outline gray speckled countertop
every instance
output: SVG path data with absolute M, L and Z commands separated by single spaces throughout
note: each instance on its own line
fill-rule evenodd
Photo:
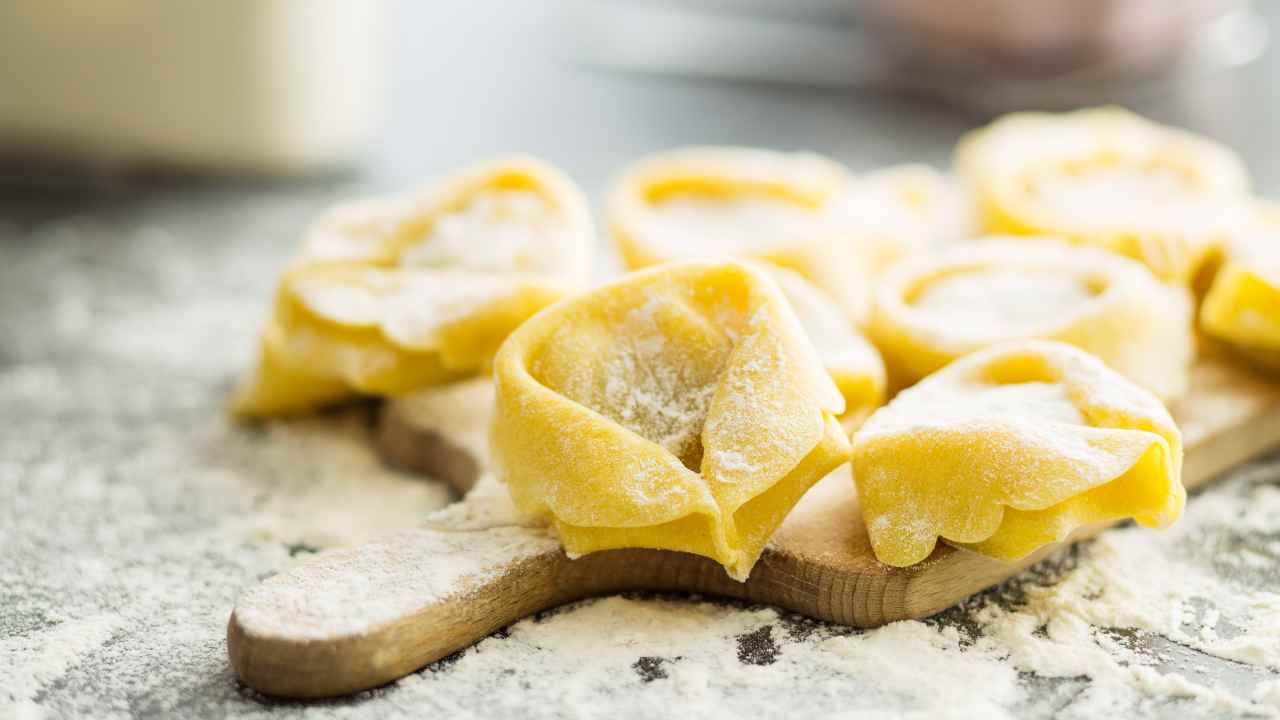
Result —
M 1133 545 L 1163 562 L 1186 561 L 1208 587 L 1260 592 L 1280 586 L 1280 519 L 1253 518 L 1243 530 L 1231 520 L 1275 497 L 1280 465 L 1275 458 L 1196 496 L 1188 507 L 1193 536 L 1172 535 L 1158 547 L 1124 529 L 1110 541 L 1077 549 L 930 621 L 876 636 L 738 604 L 672 597 L 629 597 L 586 603 L 524 622 L 393 685 L 347 699 L 311 704 L 267 700 L 237 683 L 226 662 L 224 622 L 240 589 L 304 554 L 411 523 L 449 499 L 440 485 L 383 468 L 370 452 L 367 407 L 253 429 L 229 424 L 222 411 L 231 383 L 245 370 L 274 277 L 309 217 L 336 197 L 401 186 L 469 160 L 505 150 L 531 151 L 559 163 L 598 199 L 609 174 L 631 158 L 659 148 L 697 142 L 815 148 L 862 168 L 911 159 L 943 164 L 957 135 L 981 120 L 930 103 L 814 90 L 625 76 L 578 68 L 549 59 L 553 36 L 525 4 L 484 2 L 441 20 L 427 4 L 405 8 L 391 119 L 368 171 L 358 177 L 297 186 L 142 182 L 75 190 L 0 188 L 0 717 L 154 716 L 159 717 L 416 717 L 514 714 L 530 717 L 804 712 L 812 715 L 937 716 L 951 712 L 1073 718 L 1127 712 L 1167 717 L 1275 714 L 1280 691 L 1267 695 L 1276 668 L 1237 661 L 1140 627 L 1098 627 L 1090 636 L 1121 669 L 1139 663 L 1177 672 L 1202 690 L 1147 679 L 1105 692 L 1093 674 L 1028 672 L 1016 653 L 984 646 L 992 615 L 1011 612 L 1086 571 L 1097 574 L 1101 556 Z M 1139 106 L 1145 113 L 1219 137 L 1244 151 L 1262 191 L 1279 192 L 1280 62 L 1274 53 L 1259 64 Z M 1257 620 L 1208 613 L 1193 600 L 1186 611 L 1224 638 Z M 500 54 L 473 48 L 482 28 Z M 1052 624 L 1031 631 L 1055 638 Z

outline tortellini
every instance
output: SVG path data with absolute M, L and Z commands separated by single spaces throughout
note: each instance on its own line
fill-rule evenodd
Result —
M 1212 336 L 1228 343 L 1248 359 L 1270 370 L 1280 371 L 1280 205 L 1269 204 L 1260 208 L 1257 226 L 1233 243 L 1201 307 L 1200 318 L 1202 328 Z
M 1109 253 L 1043 238 L 1031 239 L 994 238 L 958 245 L 935 255 L 905 260 L 888 272 L 875 290 L 869 324 L 870 339 L 881 349 L 894 387 L 906 387 L 967 353 L 1001 342 L 1020 339 L 1046 339 L 1066 342 L 1099 356 L 1105 363 L 1163 399 L 1175 398 L 1186 390 L 1195 349 L 1190 294 L 1185 288 L 1165 285 L 1138 263 Z
M 1161 126 L 1118 108 L 1102 108 L 1061 114 L 1021 113 L 1009 115 L 963 138 L 956 152 L 957 171 L 967 179 L 976 198 L 981 226 L 986 232 L 1025 235 L 1053 235 L 1116 252 L 1141 261 L 1163 280 L 1190 283 L 1199 267 L 1238 227 L 1243 218 L 1242 200 L 1250 183 L 1242 160 L 1225 146 L 1180 130 Z
M 922 561 L 932 552 L 938 539 L 1002 560 L 1016 561 L 1048 543 L 1065 540 L 1077 527 L 1129 517 L 1147 527 L 1166 527 L 1179 517 L 1186 498 L 1181 481 L 1182 448 L 1180 433 L 1161 402 L 1084 352 L 1060 342 L 1024 341 L 1000 345 L 966 356 L 901 394 L 870 417 L 854 438 L 853 467 L 858 497 L 874 553 L 883 564 L 904 567 Z
M 840 420 L 847 431 L 855 430 L 868 415 L 883 403 L 886 389 L 886 373 L 879 353 L 839 310 L 832 299 L 797 273 L 781 268 L 760 264 L 776 281 L 798 318 L 806 334 L 817 350 L 820 358 L 845 400 L 845 411 Z
M 947 242 L 974 235 L 974 219 L 968 203 L 951 181 L 933 168 L 922 164 L 908 164 L 888 167 L 857 177 L 832 211 L 833 221 L 838 227 L 848 228 L 854 236 L 859 260 L 868 275 L 876 277 L 902 258 L 936 249 Z
M 736 580 L 745 580 L 769 538 L 806 489 L 848 459 L 849 441 L 838 420 L 844 401 L 775 282 L 749 264 L 685 262 L 644 270 L 550 307 L 523 324 L 505 341 L 495 361 L 496 405 L 491 441 L 494 463 L 521 511 L 549 517 L 570 557 L 612 548 L 647 547 L 690 552 L 716 559 Z
M 308 232 L 300 257 L 280 280 L 272 316 L 263 332 L 257 373 L 235 398 L 233 408 L 240 415 L 263 416 L 304 412 L 362 395 L 396 395 L 484 371 L 505 336 L 533 313 L 586 284 L 591 265 L 591 222 L 583 195 L 560 171 L 532 158 L 514 157 L 463 170 L 414 197 L 366 200 L 338 207 L 323 216 Z
M 656 154 L 630 167 L 617 182 L 608 202 L 607 214 L 611 232 L 627 269 L 637 269 L 674 260 L 751 258 L 794 270 L 830 294 L 851 317 L 858 318 L 865 312 L 866 290 L 857 249 L 849 236 L 832 222 L 831 210 L 850 187 L 851 176 L 841 164 L 816 155 L 730 147 L 692 147 Z

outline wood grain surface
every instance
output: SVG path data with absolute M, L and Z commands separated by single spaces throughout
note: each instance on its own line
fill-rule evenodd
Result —
M 367 599 L 356 590 L 344 603 L 333 603 L 332 633 L 289 634 L 287 617 L 271 623 L 273 593 L 289 591 L 291 584 L 316 582 L 352 559 L 341 551 L 320 554 L 243 595 L 228 625 L 228 648 L 233 667 L 245 683 L 267 694 L 303 698 L 340 695 L 383 684 L 474 643 L 494 631 L 541 610 L 587 597 L 633 590 L 682 591 L 719 595 L 770 604 L 815 618 L 860 627 L 929 616 L 1011 576 L 1064 546 L 1051 545 L 1012 565 L 942 544 L 922 563 L 903 569 L 880 564 L 872 554 L 847 465 L 816 485 L 787 518 L 745 583 L 733 582 L 715 562 L 697 556 L 658 550 L 613 550 L 569 561 L 544 528 L 517 523 L 504 493 L 476 491 L 428 522 L 429 527 L 391 538 L 383 544 L 422 547 L 421 556 L 402 554 L 404 578 L 450 562 L 449 554 L 432 555 L 433 540 L 466 532 L 476 547 L 491 547 L 494 533 L 524 538 L 519 550 L 441 592 L 426 593 L 397 616 L 358 625 L 341 608 L 359 608 Z M 1204 360 L 1195 368 L 1191 393 L 1172 409 L 1185 440 L 1184 484 L 1190 489 L 1280 444 L 1280 387 L 1217 360 Z M 395 462 L 447 480 L 462 491 L 494 481 L 484 476 L 483 437 L 487 379 L 388 404 L 383 412 L 382 446 Z M 1072 541 L 1094 535 L 1107 526 L 1092 526 L 1077 532 Z M 258 622 L 241 623 L 240 615 L 252 615 Z

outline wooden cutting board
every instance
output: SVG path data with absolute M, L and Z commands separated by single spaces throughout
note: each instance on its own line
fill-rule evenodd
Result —
M 871 552 L 847 466 L 817 484 L 787 518 L 745 583 L 736 583 L 713 561 L 688 554 L 651 550 L 614 550 L 569 561 L 545 528 L 521 524 L 500 486 L 487 477 L 462 501 L 431 517 L 426 528 L 397 534 L 380 543 L 321 554 L 244 592 L 227 627 L 231 664 L 245 683 L 266 694 L 304 698 L 345 694 L 393 681 L 533 613 L 586 597 L 635 590 L 697 592 L 770 604 L 815 618 L 861 627 L 929 616 L 1011 576 L 1062 547 L 1050 546 L 1017 563 L 1007 564 L 942 544 L 925 561 L 906 569 L 881 565 Z M 1217 360 L 1204 360 L 1194 370 L 1192 392 L 1173 409 L 1186 443 L 1183 483 L 1192 488 L 1280 444 L 1280 388 Z M 487 381 L 481 380 L 387 404 L 380 445 L 391 461 L 429 473 L 467 492 L 483 474 L 483 436 L 492 397 Z M 1106 526 L 1083 528 L 1072 540 L 1090 537 Z

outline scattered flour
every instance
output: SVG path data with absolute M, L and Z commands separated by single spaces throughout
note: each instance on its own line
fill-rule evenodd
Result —
M 198 226 L 179 234 L 117 232 L 106 220 L 76 219 L 0 243 L 0 287 L 31 302 L 0 304 L 0 406 L 22 418 L 0 436 L 0 717 L 223 717 L 339 719 L 437 717 L 740 717 L 752 715 L 878 718 L 1280 717 L 1280 654 L 1275 589 L 1280 587 L 1280 470 L 1274 460 L 1226 480 L 1191 499 L 1180 523 L 1164 533 L 1123 527 L 932 619 L 861 632 L 752 606 L 693 598 L 626 596 L 586 602 L 528 619 L 392 685 L 329 703 L 277 703 L 238 685 L 228 667 L 224 637 L 227 617 L 241 591 L 315 550 L 419 526 L 448 496 L 443 486 L 379 466 L 363 410 L 255 429 L 230 426 L 222 413 L 233 378 L 242 371 L 271 278 L 289 249 L 261 238 L 288 238 L 315 209 L 308 202 L 280 211 L 278 197 L 247 208 L 239 196 L 224 203 L 202 199 Z M 459 530 L 507 524 L 501 515 L 455 506 L 429 520 Z M 194 208 L 157 201 L 136 211 L 123 226 L 189 216 Z M 109 325 L 119 332 L 85 333 Z
M 926 622 L 908 621 L 861 632 L 760 609 L 646 598 L 613 598 L 587 603 L 515 625 L 504 638 L 492 638 L 463 653 L 461 659 L 397 683 L 397 696 L 425 701 L 457 681 L 492 690 L 498 709 L 514 710 L 523 701 L 551 716 L 587 717 L 623 687 L 643 688 L 650 712 L 631 706 L 639 717 L 657 717 L 674 702 L 698 716 L 728 716 L 761 708 L 761 694 L 787 683 L 786 710 L 797 713 L 841 711 L 856 716 L 971 718 L 1113 716 L 1129 712 L 1176 717 L 1269 717 L 1278 712 L 1280 651 L 1275 645 L 1274 594 L 1260 587 L 1275 580 L 1275 567 L 1254 569 L 1260 576 L 1223 577 L 1211 567 L 1220 554 L 1206 540 L 1232 537 L 1246 502 L 1250 506 L 1244 525 L 1268 515 L 1273 519 L 1264 532 L 1276 532 L 1280 501 L 1273 470 L 1259 470 L 1191 503 L 1183 523 L 1162 534 L 1130 527 L 1110 532 L 1074 552 Z M 1238 653 L 1198 634 L 1205 623 L 1217 624 L 1251 652 Z M 1217 681 L 1224 661 L 1242 662 L 1230 684 Z M 518 683 L 526 667 L 537 667 L 540 680 L 529 687 Z
M 937 627 L 922 622 L 906 621 L 891 624 L 872 632 L 832 638 L 819 645 L 815 651 L 819 658 L 837 671 L 861 678 L 873 679 L 870 697 L 863 700 L 867 708 L 904 706 L 933 717 L 1009 717 L 1008 708 L 1020 701 L 1022 693 L 1015 669 L 1002 661 L 998 654 L 966 649 L 967 642 L 956 627 Z
M 459 597 L 497 576 L 503 568 L 538 555 L 558 551 L 558 542 L 543 528 L 497 527 L 485 530 L 463 531 L 424 529 L 406 531 L 369 544 L 322 553 L 249 589 L 237 602 L 235 612 L 244 629 L 253 634 L 283 636 L 306 640 L 319 640 L 367 632 L 450 597 Z
M 1259 704 L 1280 713 L 1280 679 L 1274 679 L 1261 682 L 1257 687 L 1253 696 L 1253 700 Z
M 505 485 L 489 473 L 484 473 L 477 481 L 464 500 L 449 505 L 435 512 L 425 520 L 429 527 L 445 530 L 482 530 L 500 527 L 516 527 L 536 528 L 545 525 L 546 520 L 521 514 L 516 508 Z
M 432 459 L 421 457 L 420 442 L 424 434 L 464 453 L 476 463 L 474 472 L 482 472 L 489 456 L 488 447 L 489 428 L 495 400 L 494 385 L 490 377 L 486 375 L 387 400 L 383 406 L 379 419 L 379 449 L 382 454 L 402 466 L 429 475 L 440 470 L 424 463 Z M 457 475 L 463 471 L 450 468 L 443 473 L 455 472 L 455 476 L 442 479 L 452 482 L 456 490 L 466 491 L 468 483 L 473 483 L 479 478 Z
M 58 620 L 41 633 L 30 636 L 0 637 L 0 700 L 6 699 L 20 710 L 36 715 L 36 707 L 30 702 L 44 686 L 57 679 L 83 659 L 85 655 L 110 639 L 121 627 L 123 620 L 118 614 L 108 612 L 86 618 Z
M 267 437 L 258 461 L 284 485 L 264 498 L 252 511 L 225 518 L 222 531 L 226 536 L 257 544 L 274 543 L 312 548 L 352 545 L 375 540 L 397 529 L 415 527 L 434 510 L 449 502 L 448 488 L 387 467 L 375 453 L 366 419 L 356 413 L 267 425 L 264 429 Z

